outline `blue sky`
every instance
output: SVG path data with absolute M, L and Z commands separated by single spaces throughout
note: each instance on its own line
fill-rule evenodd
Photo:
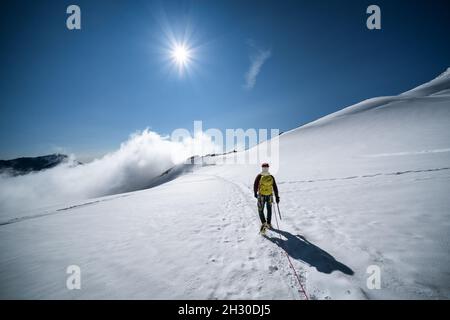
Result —
M 1 17 L 0 84 L 1 101 L 0 108 L 0 159 L 46 154 L 58 151 L 73 152 L 82 157 L 94 156 L 116 149 L 131 133 L 148 127 L 161 134 L 170 134 L 176 127 L 193 130 L 193 120 L 202 120 L 205 128 L 276 128 L 286 131 L 352 104 L 374 96 L 398 94 L 433 78 L 450 66 L 450 45 L 447 37 L 450 26 L 449 1 L 221 1 L 217 0 L 181 1 L 7 1 L 2 3 Z M 196 48 L 192 63 L 181 77 L 168 62 L 168 53 L 164 51 L 168 44 L 167 33 L 169 29 L 179 40 L 187 29 L 191 35 L 189 45 Z M 66 7 L 71 4 L 80 5 L 82 15 L 82 30 L 70 31 L 66 28 Z M 371 4 L 380 5 L 382 15 L 382 30 L 371 31 L 366 28 L 366 8 Z M 262 53 L 266 53 L 252 88 L 247 88 L 245 76 L 255 58 Z

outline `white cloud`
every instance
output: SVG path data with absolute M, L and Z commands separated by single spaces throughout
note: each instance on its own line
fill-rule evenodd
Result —
M 51 169 L 19 176 L 0 175 L 0 218 L 6 214 L 24 211 L 58 203 L 91 198 L 142 189 L 149 185 L 151 180 L 176 164 L 182 162 L 199 150 L 208 153 L 217 152 L 217 148 L 208 135 L 202 134 L 176 142 L 147 129 L 134 134 L 115 151 L 84 165 L 75 165 L 75 157 L 71 156 L 69 162 L 61 164 Z
M 249 45 L 254 48 L 257 52 L 250 56 L 250 66 L 248 70 L 245 75 L 245 83 L 244 88 L 251 90 L 255 86 L 257 77 L 260 72 L 263 65 L 266 61 L 271 55 L 271 50 L 262 50 L 254 46 L 253 42 L 249 42 Z

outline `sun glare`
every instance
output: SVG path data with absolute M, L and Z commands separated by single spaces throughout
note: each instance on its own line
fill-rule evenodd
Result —
M 177 65 L 181 68 L 186 66 L 190 59 L 190 52 L 188 48 L 184 45 L 177 44 L 172 50 L 172 58 Z

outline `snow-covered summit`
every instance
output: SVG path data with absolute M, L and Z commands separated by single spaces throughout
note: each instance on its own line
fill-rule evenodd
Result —
M 406 92 L 401 95 L 402 96 L 422 97 L 426 96 L 444 94 L 449 94 L 448 90 L 450 89 L 450 67 L 434 79 L 413 89 Z
M 378 108 L 389 105 L 396 102 L 407 101 L 416 98 L 423 98 L 429 96 L 443 94 L 441 95 L 449 94 L 448 90 L 450 90 L 450 67 L 434 79 L 413 89 L 407 91 L 396 96 L 387 96 L 371 98 L 328 115 L 305 125 L 300 128 L 322 125 L 335 118 L 345 116 Z

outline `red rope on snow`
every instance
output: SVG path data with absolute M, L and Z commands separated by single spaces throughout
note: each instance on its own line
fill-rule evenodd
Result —
M 291 268 L 293 269 L 294 273 L 295 276 L 304 295 L 306 300 L 309 300 L 308 296 L 303 285 L 302 284 L 300 280 L 300 278 L 291 260 L 289 255 L 285 249 L 283 247 L 283 250 L 285 253 Z M 275 218 L 277 226 L 277 229 L 281 230 L 280 229 L 275 211 Z M 280 240 L 282 240 L 281 236 L 278 232 L 277 234 Z

